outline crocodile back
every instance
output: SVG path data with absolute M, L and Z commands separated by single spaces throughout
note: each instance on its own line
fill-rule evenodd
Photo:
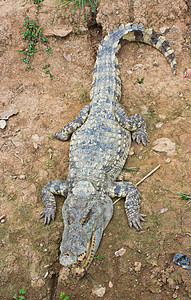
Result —
M 98 186 L 103 186 L 104 182 L 111 182 L 116 179 L 124 165 L 128 154 L 131 141 L 131 136 L 130 132 L 120 126 L 118 122 L 116 122 L 115 117 L 111 114 L 110 118 L 105 119 L 104 114 L 96 115 L 96 120 L 92 113 L 81 127 L 74 132 L 71 138 L 70 149 L 70 160 L 68 178 L 69 181 L 74 182 L 80 180 L 88 180 Z

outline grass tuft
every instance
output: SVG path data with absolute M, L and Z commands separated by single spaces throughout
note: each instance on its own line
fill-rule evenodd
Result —
M 96 16 L 97 10 L 97 0 L 60 0 L 60 3 L 59 3 L 55 12 L 53 22 L 54 22 L 55 17 L 58 10 L 62 8 L 65 8 L 65 12 L 64 15 L 68 10 L 70 14 L 73 12 L 73 19 L 74 19 L 77 9 L 79 12 L 79 21 L 82 14 L 83 15 L 85 22 L 87 19 L 87 6 L 90 6 L 91 11 L 94 16 Z
M 179 195 L 173 198 L 182 198 L 182 200 L 186 200 L 187 201 L 188 200 L 187 204 L 191 203 L 191 193 L 189 191 L 186 193 L 184 193 L 173 191 L 169 189 L 165 189 L 163 190 L 169 191 L 173 193 Z

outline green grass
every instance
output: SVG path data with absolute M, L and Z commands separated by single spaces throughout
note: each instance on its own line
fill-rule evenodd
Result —
M 14 297 L 13 295 L 12 299 L 19 300 L 24 300 L 25 298 L 25 296 L 23 296 L 27 293 L 26 292 L 24 289 L 20 289 L 18 293 L 14 294 Z
M 52 51 L 50 46 L 48 46 L 48 42 L 47 38 L 43 35 L 42 31 L 42 27 L 40 27 L 38 21 L 36 20 L 30 20 L 26 15 L 24 24 L 22 25 L 25 27 L 25 31 L 22 34 L 22 38 L 27 41 L 27 46 L 21 50 L 16 51 L 19 52 L 23 53 L 23 55 L 21 61 L 25 63 L 26 65 L 25 69 L 26 71 L 30 69 L 31 67 L 31 59 L 35 56 L 33 55 L 37 52 L 36 47 L 37 43 L 40 42 L 46 46 L 45 50 L 48 54 L 52 54 Z M 47 64 L 41 68 L 44 69 L 46 74 L 50 74 L 49 75 L 52 81 L 54 78 L 49 69 L 46 69 L 50 67 L 50 64 Z
M 169 189 L 165 189 L 163 190 L 169 191 L 173 193 L 179 195 L 174 197 L 175 198 L 180 198 L 183 200 L 189 201 L 187 203 L 188 205 L 191 201 L 191 193 L 189 191 L 186 193 L 179 192 L 173 191 Z
M 65 296 L 65 293 L 63 292 L 61 292 L 59 299 L 66 300 L 70 299 L 69 298 L 69 296 Z
M 93 15 L 96 16 L 97 10 L 97 0 L 60 0 L 55 13 L 53 21 L 54 21 L 56 14 L 59 9 L 64 8 L 66 14 L 66 11 L 69 11 L 71 15 L 72 12 L 73 14 L 73 19 L 78 9 L 79 13 L 79 20 L 82 14 L 84 18 L 84 20 L 87 20 L 87 6 L 89 6 Z

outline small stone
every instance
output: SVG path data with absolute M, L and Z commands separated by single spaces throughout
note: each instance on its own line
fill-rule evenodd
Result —
M 110 289 L 111 288 L 113 287 L 113 284 L 110 280 L 108 284 Z
M 0 114 L 0 119 L 3 120 L 7 120 L 12 116 L 18 114 L 18 109 L 16 108 L 11 108 L 1 113 Z
M 162 208 L 160 211 L 161 215 L 162 214 L 168 211 L 168 208 Z
M 157 129 L 158 127 L 158 129 L 161 128 L 163 126 L 163 122 L 160 122 L 155 125 Z
M 154 66 L 158 67 L 159 65 L 155 60 L 153 63 L 153 67 Z
M 120 249 L 115 252 L 115 256 L 123 256 L 125 254 L 126 250 L 127 249 L 122 248 Z
M 71 62 L 72 58 L 71 60 L 71 55 L 67 54 L 69 53 L 63 52 L 63 56 L 67 61 Z
M 142 266 L 141 262 L 136 262 L 134 263 L 135 269 L 135 271 L 138 272 L 141 270 L 141 264 Z
M 5 125 L 7 125 L 5 120 L 0 120 L 0 128 L 3 129 L 7 126 Z
M 93 296 L 94 295 L 98 297 L 103 297 L 105 293 L 106 289 L 105 287 L 98 287 L 100 288 L 96 288 L 92 289 Z
M 51 28 L 50 28 L 45 31 L 46 36 L 53 36 L 64 37 L 68 35 L 72 32 L 72 27 L 68 27 L 67 25 L 67 27 L 59 26 L 55 26 Z
M 166 163 L 170 163 L 171 161 L 172 160 L 168 157 L 165 161 Z
M 48 275 L 50 273 L 47 271 L 44 276 L 45 279 Z
M 2 222 L 4 219 L 5 221 L 6 215 L 2 215 L 1 217 L 0 215 L 0 221 Z
M 175 150 L 175 143 L 170 140 L 171 139 L 165 138 L 161 138 L 157 139 L 157 140 L 153 142 L 154 147 L 153 148 L 154 151 L 159 152 L 165 152 L 168 154 L 166 155 L 171 155 Z
M 128 75 L 131 75 L 133 72 L 130 70 L 128 70 L 126 71 Z
M 133 156 L 135 152 L 135 151 L 134 147 L 131 147 L 129 153 L 128 154 L 129 156 Z
M 174 289 L 175 287 L 175 283 L 173 279 L 172 278 L 168 278 L 167 281 L 169 285 L 169 287 Z
M 134 71 L 142 67 L 144 65 L 140 64 L 136 64 L 132 69 Z
M 178 295 L 176 292 L 172 295 L 173 299 L 175 299 L 179 296 Z
M 19 176 L 19 179 L 24 180 L 26 179 L 26 175 L 23 174 Z
M 35 135 L 32 135 L 33 145 L 36 150 L 38 147 L 38 143 L 40 138 L 39 137 L 37 134 L 33 134 Z
M 163 35 L 168 29 L 169 31 L 169 27 L 162 27 L 161 26 L 160 31 Z

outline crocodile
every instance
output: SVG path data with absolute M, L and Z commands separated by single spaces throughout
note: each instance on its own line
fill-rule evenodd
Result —
M 121 84 L 117 54 L 124 41 L 136 41 L 148 44 L 160 51 L 166 58 L 171 67 L 173 75 L 176 71 L 176 62 L 174 53 L 165 37 L 153 30 L 140 25 L 129 23 L 113 30 L 106 36 L 99 47 L 93 73 L 93 79 L 90 94 L 90 103 L 83 107 L 76 118 L 55 133 L 55 137 L 63 142 L 71 138 L 69 156 L 69 169 L 66 181 L 52 180 L 43 187 L 42 196 L 44 207 L 40 217 L 44 217 L 44 225 L 55 219 L 56 203 L 54 195 L 62 195 L 65 199 L 62 211 L 64 225 L 59 260 L 61 265 L 68 266 L 75 277 L 80 278 L 85 274 L 92 261 L 100 243 L 104 230 L 113 216 L 113 205 L 112 198 L 117 197 L 125 198 L 125 209 L 130 227 L 134 226 L 137 230 L 141 230 L 145 215 L 139 212 L 140 202 L 140 193 L 138 189 L 133 183 L 124 181 L 116 181 L 126 161 L 132 140 L 145 146 L 148 141 L 148 137 L 145 120 L 138 113 L 128 117 L 123 107 L 119 103 L 121 96 Z

